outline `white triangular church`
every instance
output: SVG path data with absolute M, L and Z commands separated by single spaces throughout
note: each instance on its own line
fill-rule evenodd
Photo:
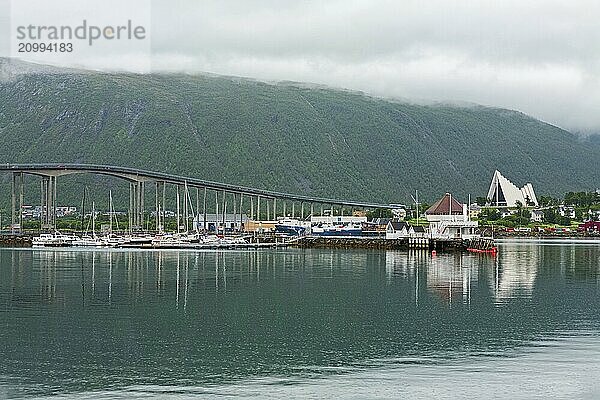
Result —
M 520 189 L 498 171 L 497 169 L 493 176 L 487 197 L 490 205 L 500 207 L 515 207 L 519 201 L 524 206 L 539 206 L 532 184 L 528 183 Z

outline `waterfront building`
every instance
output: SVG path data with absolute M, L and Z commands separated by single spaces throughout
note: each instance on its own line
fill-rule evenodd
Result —
M 525 206 L 539 206 L 538 201 L 531 183 L 528 183 L 520 189 L 497 170 L 496 170 L 493 176 L 487 196 L 488 201 L 488 205 L 499 207 L 516 207 L 518 202 Z
M 426 229 L 422 226 L 412 226 L 405 222 L 401 221 L 389 221 L 387 225 L 386 232 L 386 239 L 413 238 L 423 238 L 427 236 Z
M 244 232 L 255 232 L 259 233 L 274 232 L 275 230 L 275 226 L 280 222 L 273 220 L 265 220 L 261 221 L 257 220 L 249 220 L 244 223 Z
M 583 232 L 596 233 L 600 233 L 600 221 L 588 221 L 584 223 L 579 225 L 578 230 L 578 231 Z
M 477 219 L 481 213 L 482 207 L 475 203 L 469 206 L 469 218 L 472 219 Z
M 248 216 L 246 214 L 242 214 L 240 221 L 240 214 L 227 213 L 225 216 L 225 222 L 223 225 L 223 214 L 213 214 L 206 214 L 207 230 L 210 231 L 223 230 L 223 226 L 226 231 L 242 231 L 249 220 Z M 200 214 L 193 220 L 193 229 L 199 231 L 204 229 L 204 214 Z
M 467 205 L 459 202 L 449 193 L 447 193 L 429 208 L 425 211 L 426 218 L 429 223 L 429 233 L 432 238 L 444 238 L 448 239 L 457 238 L 468 239 L 479 236 L 474 232 L 478 226 L 477 221 L 470 220 Z
M 402 238 L 409 237 L 411 230 L 410 225 L 405 222 L 395 221 L 389 221 L 387 225 L 386 232 L 386 239 L 397 239 Z
M 343 216 L 337 215 L 333 216 L 329 215 L 324 216 L 311 216 L 311 225 L 316 225 L 322 224 L 333 225 L 362 224 L 363 222 L 367 222 L 367 216 Z

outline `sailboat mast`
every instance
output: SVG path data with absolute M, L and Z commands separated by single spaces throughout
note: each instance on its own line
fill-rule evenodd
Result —
M 85 214 L 85 209 L 86 195 L 86 191 L 87 187 L 84 187 L 83 192 L 82 204 L 81 211 L 81 228 L 82 232 L 84 230 Z
M 112 190 L 109 190 L 109 231 L 112 235 L 112 217 L 113 213 L 112 212 L 113 208 L 112 199 Z
M 92 237 L 94 238 L 96 237 L 95 232 L 95 203 L 93 200 L 92 205 L 92 212 L 91 216 L 92 222 Z

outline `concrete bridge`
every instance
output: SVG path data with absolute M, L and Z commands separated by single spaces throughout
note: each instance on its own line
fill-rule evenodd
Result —
M 105 165 L 77 164 L 8 164 L 0 165 L 0 172 L 12 173 L 11 214 L 13 227 L 22 227 L 22 209 L 24 205 L 24 175 L 33 175 L 41 178 L 42 227 L 48 229 L 56 226 L 57 179 L 62 176 L 83 173 L 107 175 L 128 181 L 130 186 L 129 201 L 129 226 L 136 230 L 141 229 L 144 220 L 145 206 L 145 196 L 148 191 L 147 184 L 154 185 L 154 207 L 157 229 L 162 229 L 165 219 L 166 185 L 175 185 L 177 195 L 177 226 L 180 227 L 180 217 L 184 219 L 187 227 L 190 214 L 191 199 L 190 190 L 196 190 L 196 213 L 191 213 L 199 216 L 201 207 L 204 215 L 204 227 L 206 231 L 207 197 L 213 191 L 216 201 L 215 213 L 220 216 L 218 210 L 220 202 L 224 224 L 227 211 L 226 195 L 233 199 L 232 206 L 234 217 L 238 214 L 241 222 L 244 199 L 250 202 L 251 219 L 260 219 L 265 216 L 267 220 L 279 216 L 289 215 L 301 218 L 305 218 L 305 204 L 310 215 L 314 215 L 314 205 L 330 208 L 333 212 L 335 206 L 363 209 L 391 208 L 385 204 L 315 197 L 253 188 L 164 173 L 124 167 Z M 180 193 L 183 189 L 183 207 L 180 207 Z M 285 208 L 291 203 L 291 214 Z M 277 208 L 278 201 L 283 204 Z M 296 211 L 298 202 L 300 210 Z

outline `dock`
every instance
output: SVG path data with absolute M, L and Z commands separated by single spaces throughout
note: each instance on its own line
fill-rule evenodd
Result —
M 306 236 L 295 239 L 289 242 L 289 245 L 302 248 L 328 248 L 351 249 L 375 249 L 398 250 L 411 250 L 415 249 L 425 250 L 448 251 L 462 251 L 467 249 L 467 242 L 460 239 L 444 239 L 418 238 L 410 238 L 386 239 L 382 237 L 341 237 Z

